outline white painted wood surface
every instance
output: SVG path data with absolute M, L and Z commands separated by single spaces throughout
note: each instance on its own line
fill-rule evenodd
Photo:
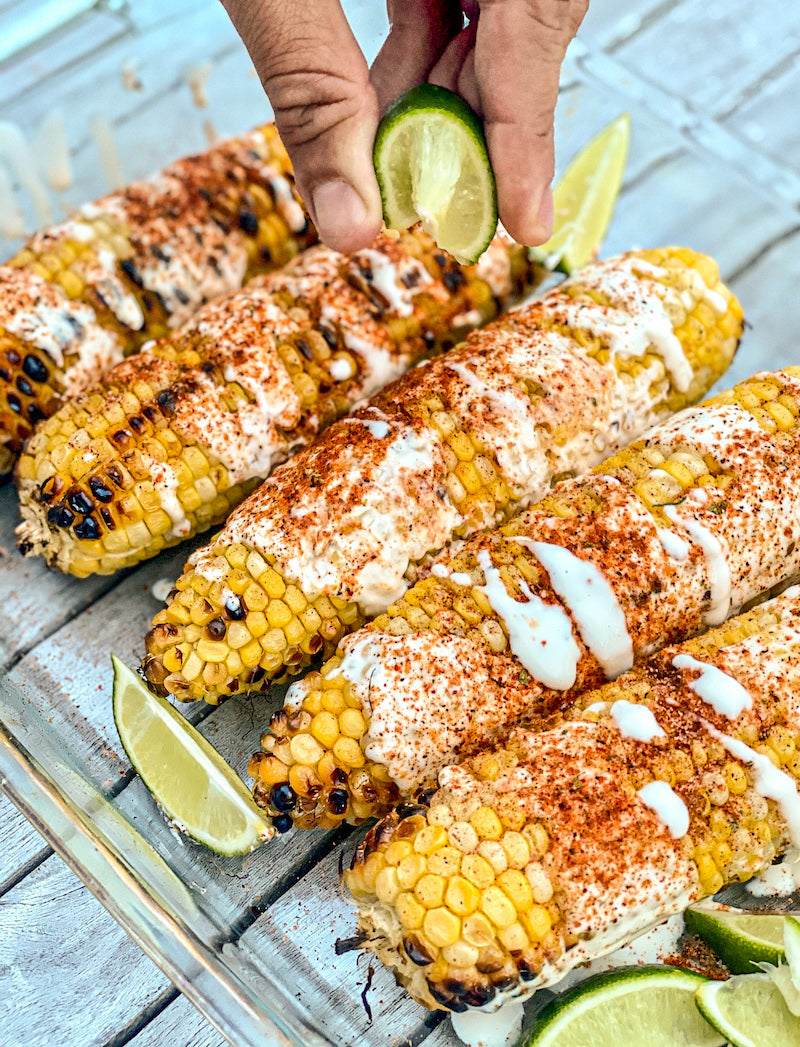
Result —
M 794 338 L 800 313 L 794 290 L 800 275 L 800 127 L 795 102 L 800 83 L 800 24 L 792 5 L 722 0 L 595 0 L 566 67 L 558 120 L 558 157 L 567 158 L 598 128 L 625 107 L 633 113 L 634 137 L 624 191 L 607 244 L 607 252 L 663 241 L 682 241 L 715 254 L 740 295 L 753 327 L 730 375 L 740 378 L 757 367 L 800 361 Z M 164 829 L 118 746 L 109 709 L 108 649 L 134 663 L 148 619 L 157 606 L 148 592 L 154 579 L 175 574 L 185 553 L 174 552 L 124 578 L 75 582 L 18 560 L 13 549 L 14 497 L 7 487 L 0 491 L 0 664 L 25 720 L 42 716 L 87 776 L 201 898 L 207 898 L 255 966 L 293 978 L 299 1000 L 318 1008 L 318 993 L 336 1002 L 339 1018 L 329 1017 L 340 1043 L 384 1044 L 387 1026 L 395 1037 L 424 1038 L 425 1047 L 453 1047 L 452 1031 L 408 1001 L 383 971 L 376 971 L 367 998 L 375 1020 L 370 1024 L 361 1002 L 369 964 L 352 953 L 334 960 L 332 940 L 347 933 L 349 909 L 334 888 L 341 834 L 295 834 L 246 859 L 216 859 L 179 841 Z M 0 0 L 0 119 L 16 121 L 30 138 L 55 106 L 63 110 L 75 184 L 65 191 L 48 190 L 54 215 L 107 189 L 90 128 L 96 116 L 110 122 L 127 178 L 142 176 L 180 153 L 203 147 L 209 129 L 231 134 L 265 118 L 268 108 L 246 57 L 217 0 L 68 0 L 57 6 L 42 0 Z M 5 1047 L 112 1045 L 118 1047 L 221 1047 L 222 1039 L 125 935 L 18 812 L 0 794 L 0 1043 Z M 266 702 L 235 701 L 207 715 L 201 728 L 242 767 L 268 712 Z M 369 57 L 376 52 L 385 26 L 373 0 L 348 4 Z M 199 108 L 187 84 L 187 73 L 208 66 L 207 105 Z M 29 228 L 37 223 L 30 201 L 18 195 Z M 10 253 L 17 241 L 0 241 L 0 257 Z

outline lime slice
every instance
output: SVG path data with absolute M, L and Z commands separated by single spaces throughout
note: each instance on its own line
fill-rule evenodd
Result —
M 169 702 L 151 692 L 139 676 L 112 654 L 114 672 L 113 709 L 116 726 L 124 748 L 134 768 L 169 820 L 190 837 L 222 855 L 248 853 L 274 834 L 251 798 L 244 784 L 211 744 L 191 726 Z
M 685 914 L 686 929 L 704 939 L 714 950 L 733 974 L 750 974 L 756 970 L 756 965 L 762 962 L 778 965 L 784 958 L 783 938 L 784 930 L 784 915 L 750 913 L 738 910 L 718 910 L 702 907 L 692 907 Z
M 695 992 L 707 980 L 694 973 L 664 966 L 641 966 L 621 969 L 593 977 L 551 1002 L 542 1012 L 531 1036 L 524 1041 L 525 1047 L 653 1047 L 720 1047 L 725 1041 L 700 1015 L 695 1004 Z
M 608 125 L 577 153 L 554 190 L 554 234 L 545 244 L 532 249 L 533 257 L 549 268 L 556 268 L 568 274 L 579 270 L 595 257 L 609 226 L 620 187 L 627 157 L 630 137 L 630 116 L 624 113 Z
M 738 975 L 724 982 L 709 982 L 699 988 L 697 995 L 697 1006 L 708 1021 L 734 1047 L 800 1047 L 800 1020 L 790 1013 L 778 988 L 766 974 Z
M 374 164 L 382 198 L 384 219 L 390 228 L 405 229 L 419 220 L 440 247 L 466 265 L 476 261 L 494 235 L 498 219 L 495 183 L 481 122 L 463 99 L 447 89 L 432 84 L 422 84 L 410 90 L 394 102 L 380 122 L 374 145 Z

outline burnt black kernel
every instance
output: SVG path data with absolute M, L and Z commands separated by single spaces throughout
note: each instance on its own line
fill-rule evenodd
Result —
M 101 518 L 110 532 L 111 531 L 115 530 L 117 526 L 114 520 L 113 515 L 109 509 L 105 507 L 101 507 L 99 511 Z
M 331 783 L 338 786 L 342 786 L 347 784 L 348 778 L 347 774 L 341 767 L 334 767 L 330 773 Z
M 218 616 L 210 620 L 205 627 L 205 631 L 208 638 L 215 641 L 222 639 L 225 635 L 227 627 L 225 622 L 222 617 Z
M 205 188 L 201 187 L 198 191 L 198 195 L 206 202 L 211 202 L 211 195 L 209 191 Z
M 481 1007 L 488 1003 L 494 997 L 495 993 L 493 989 L 487 985 L 478 984 L 469 988 L 463 995 L 463 1001 L 470 1007 Z
M 145 423 L 143 418 L 139 416 L 132 416 L 128 421 L 128 423 L 133 430 L 138 434 L 142 433 L 145 428 Z
M 434 254 L 434 259 L 439 266 L 443 268 L 448 264 L 448 259 L 446 255 L 438 252 Z
M 87 516 L 95 509 L 94 504 L 88 496 L 82 490 L 72 490 L 67 494 L 66 499 L 67 503 L 72 510 L 77 514 Z
M 424 790 L 417 793 L 415 798 L 417 803 L 429 809 L 432 798 L 439 789 L 435 786 Z
M 25 374 L 32 380 L 38 383 L 46 382 L 48 375 L 48 369 L 40 359 L 34 355 L 28 354 L 24 359 L 22 367 Z
M 453 340 L 450 339 L 446 339 L 442 341 L 441 349 L 446 352 L 453 348 L 455 344 Z
M 226 599 L 224 605 L 226 616 L 233 621 L 240 621 L 247 615 L 247 609 L 244 603 L 239 597 L 234 594 L 230 594 Z
M 329 792 L 326 802 L 328 808 L 331 813 L 335 815 L 342 815 L 346 812 L 349 802 L 349 795 L 344 789 L 334 789 Z
M 125 447 L 130 442 L 132 435 L 128 430 L 123 428 L 117 431 L 111 435 L 111 440 L 120 447 Z
M 19 366 L 22 359 L 20 355 L 16 350 L 10 348 L 6 350 L 6 357 L 9 362 L 14 366 Z
M 403 273 L 400 278 L 404 286 L 409 289 L 414 287 L 418 284 L 420 276 L 418 272 L 414 270 L 410 270 L 410 271 Z
M 255 683 L 263 679 L 265 675 L 265 669 L 261 666 L 256 666 L 248 675 L 246 679 L 246 683 Z
M 496 991 L 503 992 L 515 987 L 517 985 L 518 979 L 510 975 L 506 975 L 499 978 L 493 982 Z
M 111 502 L 114 496 L 112 491 L 102 479 L 98 476 L 94 476 L 89 479 L 89 487 L 92 493 L 98 501 L 105 503 Z
M 159 260 L 166 263 L 170 261 L 170 257 L 161 246 L 160 244 L 153 244 L 150 249 L 152 254 Z
M 22 375 L 18 375 L 15 383 L 20 392 L 25 396 L 30 397 L 34 395 L 33 389 L 27 378 Z
M 436 337 L 432 332 L 428 331 L 423 331 L 422 338 L 426 348 L 430 349 L 433 348 L 436 343 Z
M 123 488 L 123 477 L 119 469 L 116 466 L 112 465 L 105 470 L 107 475 L 116 486 Z
M 463 272 L 459 269 L 451 269 L 444 272 L 443 276 L 443 280 L 448 290 L 454 293 L 467 282 Z
M 82 540 L 94 540 L 100 538 L 102 532 L 98 523 L 93 517 L 88 516 L 74 527 L 74 532 L 77 537 Z
M 39 494 L 40 501 L 47 503 L 51 501 L 57 494 L 61 486 L 61 482 L 59 478 L 55 476 L 50 476 L 40 485 Z
M 251 210 L 242 207 L 238 214 L 238 221 L 240 229 L 246 234 L 250 236 L 255 236 L 258 232 L 258 219 L 256 214 Z
M 32 402 L 26 407 L 26 414 L 33 425 L 37 423 L 45 418 L 45 414 L 37 404 Z
M 403 947 L 409 959 L 418 966 L 426 966 L 432 963 L 433 959 L 415 938 L 407 937 L 403 939 Z
M 22 407 L 21 402 L 15 393 L 9 391 L 7 394 L 7 400 L 9 408 L 16 413 L 21 413 Z
M 290 785 L 286 782 L 275 785 L 272 789 L 270 795 L 270 802 L 273 808 L 282 813 L 290 812 L 295 806 L 297 795 Z
M 180 304 L 184 305 L 188 305 L 190 301 L 188 294 L 182 289 L 176 286 L 173 293 Z
M 425 815 L 428 809 L 420 804 L 412 803 L 404 803 L 397 806 L 397 813 L 400 819 L 408 818 L 420 814 Z
M 11 371 L 4 367 L 0 367 L 0 379 L 8 383 L 12 382 L 12 375 Z
M 160 415 L 156 408 L 151 405 L 148 405 L 143 408 L 142 413 L 149 422 L 154 423 L 159 419 Z
M 305 358 L 310 361 L 313 360 L 313 352 L 308 342 L 301 338 L 297 338 L 295 343 L 298 349 Z
M 129 259 L 125 259 L 120 262 L 120 268 L 136 286 L 141 287 L 142 285 L 142 278 L 136 265 Z
M 287 814 L 280 814 L 272 818 L 272 824 L 278 833 L 284 834 L 292 828 L 293 823 L 291 817 Z
M 333 350 L 338 348 L 338 339 L 335 331 L 331 328 L 321 324 L 318 329 L 320 333 L 330 348 Z
M 55 527 L 66 528 L 70 527 L 75 518 L 74 514 L 64 506 L 60 505 L 51 507 L 48 512 L 47 517 L 48 524 Z
M 156 398 L 159 406 L 164 410 L 170 412 L 174 412 L 176 408 L 176 399 L 173 391 L 170 387 L 161 391 Z
M 442 988 L 429 982 L 428 985 L 430 994 L 436 1001 L 452 1011 L 459 1012 L 467 1011 L 467 1005 L 463 1002 Z
M 271 262 L 273 257 L 272 252 L 269 247 L 263 246 L 260 250 L 261 258 L 266 262 Z

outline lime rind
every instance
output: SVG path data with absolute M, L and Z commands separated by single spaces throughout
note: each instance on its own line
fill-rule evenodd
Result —
M 406 93 L 391 106 L 380 123 L 374 145 L 374 163 L 382 200 L 385 223 L 391 228 L 404 229 L 419 221 L 439 245 L 463 264 L 473 264 L 489 244 L 497 228 L 497 199 L 495 183 L 482 126 L 476 115 L 458 95 L 436 85 L 422 84 Z
M 707 980 L 696 973 L 663 966 L 647 965 L 620 969 L 594 976 L 555 999 L 542 1011 L 531 1034 L 524 1042 L 524 1047 L 614 1047 L 624 1044 L 635 1044 L 639 1047 L 663 1047 L 668 1043 L 680 1044 L 684 1047 L 719 1047 L 724 1042 L 699 1014 L 694 1004 L 695 992 Z
M 780 992 L 789 1011 L 796 1017 L 800 1017 L 800 924 L 797 919 L 786 915 L 783 919 L 783 940 L 786 963 L 775 966 L 769 962 L 758 963 L 759 967 L 771 980 Z
M 545 244 L 531 249 L 532 257 L 548 268 L 562 271 L 569 275 L 581 269 L 596 256 L 610 224 L 623 178 L 630 142 L 631 121 L 629 114 L 624 113 L 607 125 L 582 148 L 571 161 L 554 190 L 554 232 Z
M 785 958 L 783 946 L 783 919 L 782 915 L 758 914 L 740 910 L 723 910 L 700 905 L 691 907 L 685 914 L 686 929 L 700 936 L 716 953 L 733 974 L 751 974 L 762 963 L 777 965 Z
M 143 680 L 117 657 L 111 655 L 114 670 L 113 713 L 120 740 L 133 767 L 169 822 L 192 839 L 222 855 L 248 854 L 275 833 L 254 803 L 244 784 L 215 748 L 167 701 L 149 690 Z

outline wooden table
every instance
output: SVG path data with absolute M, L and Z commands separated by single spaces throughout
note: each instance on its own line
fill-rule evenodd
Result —
M 660 217 L 654 224 L 703 249 L 707 242 L 726 244 L 725 273 L 745 303 L 759 345 L 770 362 L 800 362 L 795 334 L 800 308 L 793 300 L 800 270 L 800 124 L 795 103 L 800 93 L 800 17 L 791 4 L 734 0 L 595 0 L 572 54 L 653 107 L 677 132 L 688 133 L 731 172 L 731 184 L 705 185 L 673 172 L 685 161 L 655 127 L 633 126 L 647 142 L 639 154 L 652 159 L 632 165 L 608 250 L 636 245 L 639 216 L 647 211 Z M 108 188 L 95 143 L 106 122 L 112 129 L 125 179 L 143 175 L 180 153 L 203 147 L 205 134 L 240 130 L 264 117 L 266 105 L 240 45 L 216 0 L 0 0 L 0 113 L 33 140 L 40 123 L 60 105 L 71 159 L 73 188 L 47 193 L 55 214 Z M 0 792 L 0 1046 L 5 1047 L 122 1047 L 217 1047 L 225 1041 L 136 946 L 10 802 Z M 7 603 L 4 636 L 17 634 L 0 662 L 6 672 L 64 622 L 53 620 L 39 627 L 25 618 L 24 575 L 20 575 L 19 604 Z M 382 33 L 373 1 L 349 4 L 368 52 L 375 53 Z M 747 183 L 764 205 L 742 208 L 732 186 Z M 114 580 L 104 579 L 86 585 L 85 602 L 113 589 Z M 29 229 L 41 219 L 25 194 L 16 194 Z M 15 557 L 8 527 L 0 535 L 1 556 Z M 753 354 L 733 368 L 737 378 L 753 369 Z M 4 214 L 0 236 L 9 231 L 13 215 Z M 0 241 L 3 257 L 11 251 L 13 240 Z M 13 499 L 7 488 L 0 493 L 4 505 Z M 572 105 L 568 88 L 560 105 Z

